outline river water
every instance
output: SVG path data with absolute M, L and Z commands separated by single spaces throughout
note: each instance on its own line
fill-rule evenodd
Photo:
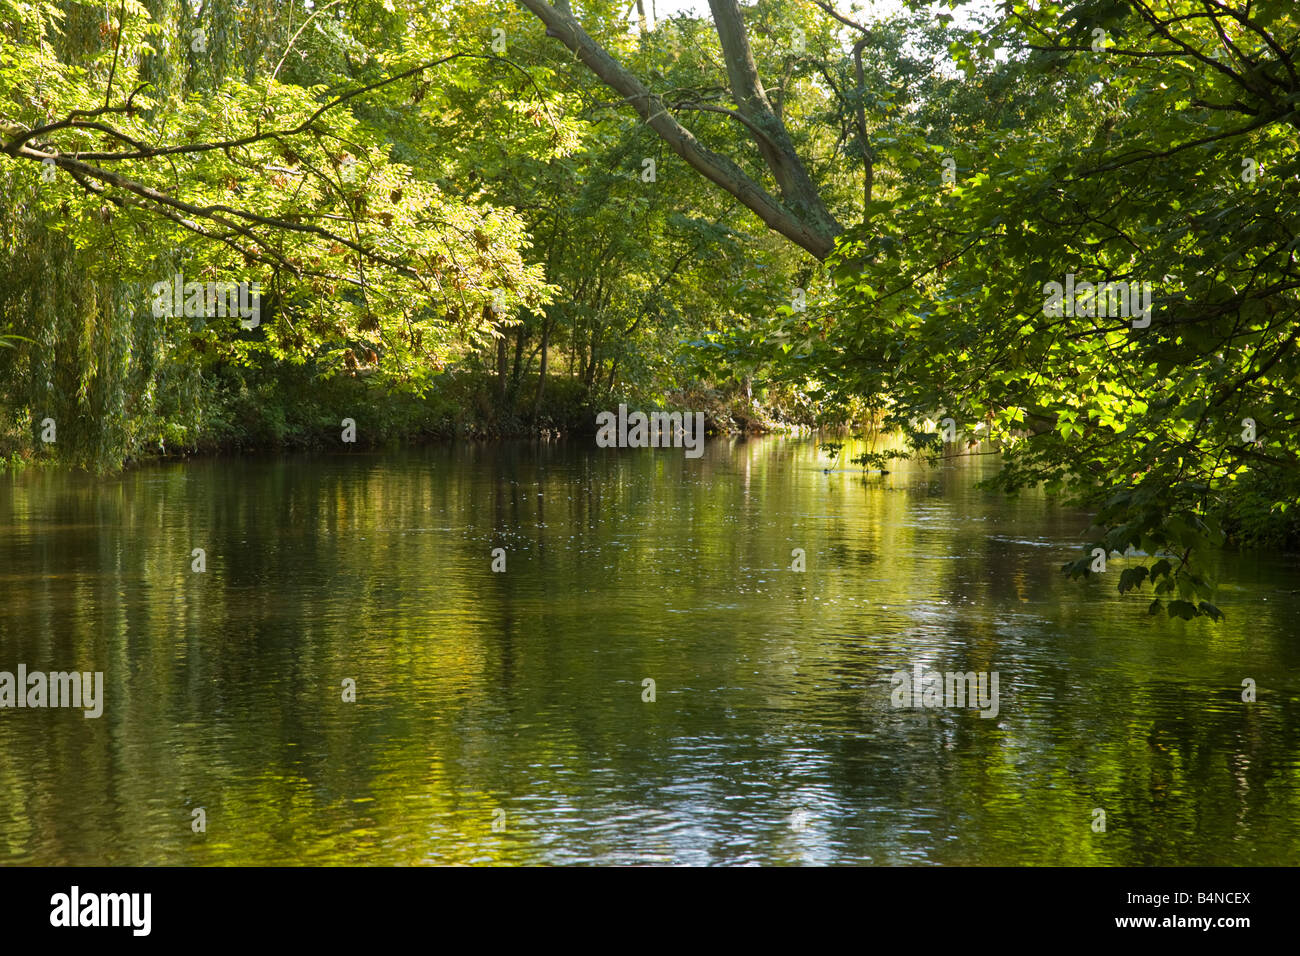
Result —
M 369 453 L 210 460 L 145 467 L 108 479 L 38 469 L 0 480 L 0 671 L 102 671 L 103 715 L 88 720 L 83 709 L 0 708 L 0 862 L 12 864 L 819 863 L 910 864 L 1300 864 L 1300 562 L 1292 555 L 1223 555 L 1217 564 L 1223 624 L 1146 616 L 1150 596 L 1118 595 L 1119 559 L 1087 582 L 1068 582 L 1059 566 L 1076 556 L 1088 516 L 1029 493 L 1014 500 L 976 488 L 994 458 L 899 464 L 887 477 L 829 465 L 810 439 L 713 441 L 699 460 L 675 450 L 597 450 L 584 443 L 455 445 Z M 998 672 L 997 708 L 895 706 L 893 674 Z M 1256 701 L 1242 701 L 1244 680 L 1254 681 Z

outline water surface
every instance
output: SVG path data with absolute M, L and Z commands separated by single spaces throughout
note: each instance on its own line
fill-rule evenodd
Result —
M 38 470 L 0 480 L 0 670 L 102 670 L 104 716 L 87 720 L 79 710 L 0 709 L 0 862 L 12 864 L 819 863 L 908 864 L 1295 864 L 1300 861 L 1300 562 L 1280 555 L 1224 556 L 1218 569 L 1224 624 L 1146 616 L 1147 596 L 1117 595 L 1120 561 L 1087 583 L 1066 581 L 1059 566 L 1076 556 L 1087 516 L 1029 494 L 1012 500 L 974 487 L 989 458 L 897 466 L 888 477 L 827 468 L 811 440 L 713 441 L 698 461 L 677 450 L 599 450 L 577 443 L 446 446 L 405 451 L 203 461 L 147 467 L 110 479 Z M 936 671 L 998 671 L 999 711 L 893 708 L 890 674 L 919 664 Z M 206 572 L 191 571 L 193 548 L 206 551 Z M 1240 699 L 1245 678 L 1259 687 L 1256 703 Z M 805 549 L 806 572 L 791 571 L 794 548 Z M 492 572 L 494 548 L 505 549 L 506 572 Z M 206 813 L 206 832 L 193 832 L 194 809 Z M 342 700 L 347 679 L 356 681 L 356 702 Z

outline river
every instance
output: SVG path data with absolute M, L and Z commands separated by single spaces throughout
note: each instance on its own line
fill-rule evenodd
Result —
M 713 440 L 699 460 L 672 449 L 598 450 L 584 442 L 460 444 L 405 450 L 204 460 L 146 466 L 109 478 L 39 469 L 0 478 L 0 670 L 102 672 L 102 716 L 74 708 L 0 708 L 0 862 L 12 864 L 403 864 L 432 863 L 1291 864 L 1300 863 L 1300 561 L 1295 556 L 1226 554 L 1217 559 L 1222 624 L 1147 616 L 1150 595 L 1117 594 L 1120 559 L 1087 582 L 1068 582 L 1059 566 L 1077 556 L 1087 515 L 1031 493 L 1012 499 L 976 487 L 997 460 L 973 456 L 940 464 L 900 463 L 885 477 L 829 464 L 810 439 Z M 894 674 L 997 672 L 997 708 L 896 706 Z

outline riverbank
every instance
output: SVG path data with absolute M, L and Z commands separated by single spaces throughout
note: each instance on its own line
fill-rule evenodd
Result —
M 260 381 L 216 375 L 207 381 L 192 422 L 152 436 L 131 438 L 131 429 L 118 423 L 97 423 L 87 414 L 72 422 L 55 422 L 52 441 L 41 441 L 50 430 L 35 419 L 26 431 L 9 416 L 8 427 L 0 432 L 0 472 L 36 465 L 68 466 L 103 472 L 146 462 L 247 453 L 320 449 L 347 443 L 362 448 L 461 440 L 496 440 L 594 435 L 596 414 L 624 403 L 636 411 L 704 412 L 706 435 L 755 435 L 803 430 L 815 426 L 810 410 L 778 399 L 769 406 L 735 391 L 703 387 L 657 395 L 638 393 L 593 401 L 582 383 L 570 377 L 549 377 L 539 391 L 537 375 L 523 377 L 502 390 L 496 377 L 473 371 L 449 370 L 423 396 L 399 390 L 391 382 L 362 377 L 309 378 L 282 368 L 276 377 Z

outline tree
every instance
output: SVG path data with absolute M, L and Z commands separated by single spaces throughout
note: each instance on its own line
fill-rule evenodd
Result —
M 921 109 L 911 130 L 883 148 L 885 162 L 902 173 L 897 191 L 873 207 L 871 222 L 844 235 L 832 263 L 841 296 L 838 310 L 819 317 L 827 335 L 799 360 L 844 395 L 882 393 L 892 398 L 892 423 L 917 433 L 922 421 L 950 415 L 967 436 L 996 439 L 1005 463 L 994 484 L 1010 491 L 1041 483 L 1097 510 L 1084 557 L 1066 567 L 1074 575 L 1092 574 L 1092 550 L 1141 554 L 1118 578 L 1121 592 L 1150 581 L 1156 592 L 1150 609 L 1182 617 L 1219 616 L 1199 554 L 1230 537 L 1240 542 L 1296 540 L 1293 505 L 1300 497 L 1299 278 L 1296 262 L 1300 191 L 1296 150 L 1297 19 L 1289 3 L 1092 3 L 1013 3 L 979 49 L 953 48 L 971 83 L 934 107 L 961 136 L 929 127 L 934 108 Z M 1150 288 L 1150 314 L 1117 293 Z M 945 185 L 943 157 L 951 156 L 955 182 Z M 917 436 L 923 447 L 938 448 L 939 435 Z M 1004 63 L 991 57 L 994 44 L 1010 54 Z M 1077 282 L 1078 294 L 1052 301 Z

